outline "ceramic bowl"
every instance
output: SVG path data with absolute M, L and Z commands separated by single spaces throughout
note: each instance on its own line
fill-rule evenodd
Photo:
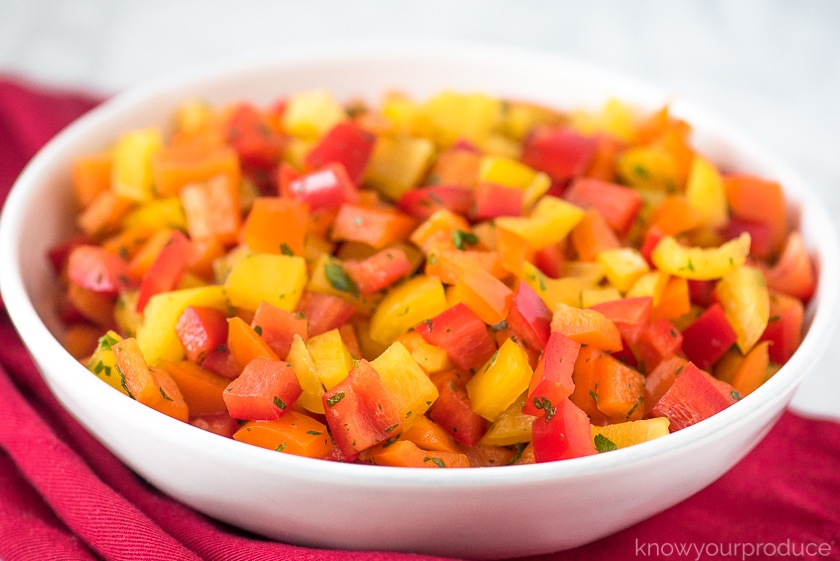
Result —
M 224 63 L 153 83 L 118 95 L 72 124 L 44 147 L 23 172 L 6 202 L 0 227 L 0 285 L 6 307 L 53 393 L 68 411 L 128 466 L 163 492 L 209 516 L 277 540 L 317 547 L 396 550 L 478 558 L 497 558 L 550 552 L 582 545 L 622 529 L 673 506 L 713 482 L 747 454 L 773 426 L 801 381 L 836 333 L 833 318 L 838 313 L 838 246 L 829 215 L 792 170 L 736 129 L 678 95 L 590 65 L 546 54 L 463 44 L 396 43 L 343 45 L 270 54 Z M 554 463 L 461 470 L 430 470 L 343 464 L 286 455 L 229 440 L 173 420 L 122 395 L 93 376 L 63 349 L 57 338 L 62 328 L 53 309 L 57 286 L 45 255 L 49 247 L 71 233 L 73 204 L 69 180 L 70 162 L 77 156 L 104 148 L 126 129 L 167 124 L 178 103 L 197 96 L 214 103 L 245 99 L 264 104 L 291 92 L 324 87 L 341 99 L 362 96 L 376 103 L 386 89 L 400 89 L 422 99 L 445 88 L 527 99 L 559 108 L 598 108 L 613 96 L 650 111 L 670 102 L 673 113 L 693 124 L 695 146 L 725 167 L 757 173 L 780 181 L 800 214 L 803 236 L 817 258 L 820 286 L 806 313 L 807 333 L 799 350 L 777 374 L 754 393 L 710 419 L 666 437 L 616 452 Z

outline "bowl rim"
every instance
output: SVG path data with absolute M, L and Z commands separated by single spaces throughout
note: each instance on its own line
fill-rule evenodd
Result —
M 514 485 L 521 481 L 550 480 L 611 471 L 642 463 L 652 462 L 713 439 L 725 431 L 775 407 L 779 400 L 792 397 L 793 390 L 822 354 L 821 344 L 837 327 L 838 295 L 829 289 L 840 281 L 840 252 L 834 227 L 828 214 L 807 185 L 784 162 L 734 126 L 688 100 L 676 99 L 673 111 L 693 124 L 700 117 L 703 130 L 710 130 L 779 173 L 784 188 L 793 183 L 798 201 L 824 234 L 819 241 L 819 285 L 814 301 L 819 301 L 800 347 L 783 368 L 751 395 L 701 423 L 656 440 L 604 454 L 556 462 L 462 470 L 432 470 L 340 463 L 285 455 L 223 438 L 172 419 L 117 393 L 91 375 L 65 351 L 38 314 L 20 274 L 20 261 L 25 258 L 17 241 L 23 227 L 22 218 L 31 203 L 29 193 L 37 189 L 40 175 L 66 150 L 93 129 L 105 127 L 117 115 L 165 93 L 196 86 L 227 75 L 283 66 L 375 58 L 381 61 L 436 57 L 454 58 L 466 62 L 496 57 L 505 60 L 527 58 L 537 63 L 559 65 L 572 70 L 593 73 L 598 78 L 613 81 L 634 93 L 621 96 L 665 99 L 669 97 L 663 89 L 597 65 L 542 51 L 458 41 L 382 41 L 376 40 L 295 47 L 234 58 L 197 67 L 174 77 L 168 76 L 129 89 L 110 98 L 69 125 L 49 141 L 25 167 L 8 194 L 0 219 L 0 287 L 8 314 L 28 349 L 38 340 L 46 353 L 88 379 L 83 389 L 112 413 L 130 412 L 129 421 L 143 424 L 150 433 L 164 433 L 174 441 L 188 439 L 208 448 L 209 454 L 238 454 L 242 461 L 266 470 L 305 470 L 311 479 L 335 481 L 350 477 L 353 485 L 400 487 L 408 485 L 466 486 Z M 47 379 L 53 393 L 53 381 Z

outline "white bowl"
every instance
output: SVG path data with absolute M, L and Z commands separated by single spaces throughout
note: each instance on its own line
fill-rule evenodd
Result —
M 60 402 L 97 438 L 131 468 L 163 492 L 207 515 L 274 539 L 311 546 L 412 551 L 442 555 L 489 558 L 545 553 L 582 545 L 632 525 L 682 501 L 718 478 L 753 448 L 778 419 L 801 380 L 831 342 L 838 309 L 838 244 L 828 214 L 797 176 L 780 161 L 727 124 L 680 97 L 603 70 L 555 56 L 464 44 L 391 43 L 344 45 L 275 54 L 228 63 L 128 91 L 87 114 L 54 138 L 25 169 L 7 200 L 0 225 L 0 287 L 10 315 L 48 383 Z M 820 286 L 807 311 L 808 332 L 799 350 L 774 377 L 748 397 L 702 423 L 657 440 L 606 454 L 546 464 L 461 470 L 429 470 L 341 464 L 286 455 L 225 439 L 166 417 L 122 395 L 93 376 L 64 350 L 55 336 L 62 328 L 52 308 L 57 286 L 45 256 L 49 247 L 71 233 L 73 203 L 68 179 L 70 162 L 77 156 L 104 148 L 125 129 L 167 123 L 179 102 L 198 95 L 214 103 L 243 99 L 266 104 L 287 93 L 324 87 L 343 100 L 358 95 L 376 102 L 387 89 L 399 88 L 421 98 L 446 88 L 528 99 L 560 108 L 599 107 L 612 96 L 652 110 L 672 101 L 672 112 L 693 123 L 695 146 L 723 165 L 780 180 L 790 200 L 801 208 L 802 233 L 817 257 Z

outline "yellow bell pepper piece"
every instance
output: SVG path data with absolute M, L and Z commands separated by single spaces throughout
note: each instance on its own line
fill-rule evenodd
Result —
M 305 158 L 318 142 L 315 138 L 304 138 L 289 136 L 282 155 L 282 160 L 298 169 L 304 169 L 305 163 Z
M 187 230 L 186 218 L 180 198 L 176 196 L 152 200 L 137 207 L 127 214 L 124 220 L 123 228 L 142 227 L 177 229 Z
M 443 312 L 447 307 L 446 297 L 443 285 L 438 278 L 419 275 L 402 283 L 388 292 L 376 309 L 371 318 L 369 336 L 375 342 L 388 346 L 393 340 L 424 320 L 429 319 Z
M 587 136 L 592 136 L 598 133 L 605 133 L 629 143 L 634 142 L 636 135 L 636 113 L 632 107 L 617 99 L 610 99 L 600 112 L 594 113 L 586 111 L 576 111 L 571 114 L 571 126 L 576 130 Z
M 716 284 L 715 291 L 718 300 L 722 306 L 727 320 L 737 335 L 736 344 L 743 355 L 749 352 L 759 339 L 766 328 L 769 320 L 769 292 L 763 275 L 758 268 L 747 266 L 740 266 L 728 273 Z
M 569 261 L 564 264 L 563 271 L 563 276 L 572 277 L 576 277 L 587 280 L 595 284 L 600 283 L 605 277 L 605 270 L 603 265 L 597 262 L 579 261 Z
M 687 182 L 685 194 L 689 204 L 703 217 L 705 225 L 710 228 L 719 228 L 727 223 L 729 211 L 724 184 L 720 174 L 713 164 L 697 154 L 692 161 Z
M 609 440 L 618 448 L 623 448 L 658 438 L 669 434 L 669 420 L 663 416 L 658 418 L 629 421 L 602 426 L 591 425 L 593 441 L 599 435 Z
M 659 270 L 655 270 L 647 273 L 640 277 L 626 293 L 626 297 L 630 298 L 637 297 L 651 297 L 653 306 L 658 304 L 671 276 Z
M 522 264 L 522 275 L 521 280 L 525 282 L 539 295 L 549 308 L 553 310 L 560 304 L 564 304 L 583 308 L 584 292 L 598 288 L 597 284 L 589 279 L 580 277 L 566 277 L 554 279 L 548 277 L 534 265 L 527 261 Z
M 381 112 L 391 125 L 393 132 L 400 134 L 416 134 L 420 132 L 418 129 L 418 122 L 421 112 L 421 106 L 417 103 L 401 94 L 391 93 L 385 96 L 381 106 Z
M 114 307 L 114 319 L 120 332 L 125 334 L 129 337 L 135 336 L 136 332 L 143 320 L 143 314 L 137 311 L 138 290 L 127 290 L 122 292 L 118 295 L 116 304 Z
M 407 430 L 417 418 L 423 416 L 438 396 L 438 391 L 436 387 L 405 346 L 401 342 L 396 342 L 391 345 L 378 357 L 370 363 L 378 373 L 383 384 L 388 388 L 392 401 L 400 412 L 403 430 Z
M 533 373 L 529 363 L 528 354 L 514 340 L 509 338 L 502 345 L 494 355 L 467 383 L 466 388 L 473 411 L 491 422 L 496 420 L 528 387 Z
M 306 343 L 317 370 L 317 377 L 328 391 L 346 378 L 353 366 L 354 359 L 342 338 L 338 329 L 334 329 L 310 338 Z
M 432 161 L 436 150 L 432 142 L 424 138 L 402 135 L 391 137 L 382 135 L 378 138 L 365 170 L 364 183 L 374 188 L 387 199 L 394 201 L 398 200 L 404 193 L 417 186 L 424 176 Z
M 648 145 L 629 149 L 619 155 L 616 161 L 616 168 L 619 175 L 628 185 L 638 189 L 650 189 L 673 193 L 678 190 L 678 185 L 676 163 L 673 157 L 664 147 L 657 145 Z
M 86 363 L 86 367 L 98 377 L 114 388 L 126 395 L 129 395 L 123 376 L 116 367 L 116 359 L 113 350 L 110 348 L 124 339 L 121 336 L 112 330 L 108 330 L 104 335 L 99 338 L 96 349 Z
M 425 372 L 430 373 L 441 372 L 455 367 L 445 350 L 432 344 L 426 343 L 420 334 L 412 330 L 401 336 L 397 340 L 405 346 L 411 354 L 415 361 L 422 367 Z
M 496 219 L 496 226 L 510 231 L 516 234 L 527 242 L 531 249 L 535 251 L 562 241 L 580 221 L 584 215 L 584 211 L 579 207 L 563 200 L 552 196 L 544 196 L 536 204 L 530 216 L 526 218 L 516 217 L 501 217 Z
M 213 113 L 213 109 L 211 105 L 204 100 L 198 99 L 191 99 L 181 104 L 175 111 L 175 126 L 177 131 L 184 133 L 194 133 L 200 131 L 206 127 L 209 123 Z
M 144 129 L 125 132 L 118 140 L 113 150 L 112 178 L 111 183 L 114 193 L 121 197 L 137 201 L 147 201 L 153 198 L 154 194 L 153 190 L 152 157 L 164 146 L 162 132 L 157 128 Z
M 496 156 L 484 156 L 480 161 L 477 181 L 491 183 L 503 186 L 524 189 L 532 182 L 537 174 L 537 172 L 528 166 L 514 159 Z
M 579 306 L 582 308 L 587 308 L 597 304 L 622 299 L 622 294 L 616 287 L 596 287 L 598 288 L 585 289 L 581 291 L 581 294 Z
M 465 139 L 480 146 L 498 121 L 501 113 L 501 100 L 480 93 L 470 94 L 462 94 L 449 91 L 444 91 L 429 99 L 423 106 L 423 114 L 429 125 L 432 139 L 437 145 L 445 147 L 449 146 L 460 139 Z
M 287 105 L 283 115 L 282 123 L 285 130 L 293 136 L 307 138 L 319 138 L 347 117 L 345 110 L 338 102 L 331 93 L 324 90 L 314 90 L 294 94 L 289 97 Z
M 491 132 L 483 141 L 480 148 L 485 154 L 510 158 L 517 159 L 521 157 L 522 149 L 520 143 L 504 135 L 497 132 Z
M 691 280 L 711 280 L 720 278 L 744 264 L 749 253 L 751 239 L 749 234 L 745 232 L 738 237 L 727 242 L 716 248 L 692 248 L 681 246 L 672 235 L 664 237 L 655 247 L 651 257 L 654 264 L 660 271 Z
M 646 261 L 639 251 L 633 248 L 606 249 L 598 253 L 597 262 L 603 266 L 605 275 L 609 282 L 622 293 L 627 292 L 636 282 L 640 278 L 651 270 Z
M 225 312 L 230 308 L 224 286 L 213 285 L 203 287 L 179 290 L 157 294 L 150 298 L 144 309 L 143 323 L 137 328 L 136 338 L 141 351 L 148 364 L 153 366 L 161 360 L 179 361 L 184 358 L 184 349 L 175 331 L 177 320 L 188 306 L 210 307 Z
M 315 361 L 305 342 L 299 335 L 295 334 L 286 361 L 291 364 L 303 391 L 296 403 L 307 410 L 315 413 L 324 414 L 322 396 L 325 389 L 319 377 Z
M 233 306 L 253 311 L 264 301 L 287 311 L 294 310 L 301 296 L 307 281 L 306 263 L 302 257 L 262 253 L 251 253 L 235 262 L 226 278 L 224 285 Z
M 492 446 L 507 446 L 530 442 L 532 438 L 532 424 L 535 417 L 523 413 L 522 408 L 527 395 L 522 394 L 504 411 L 490 425 L 480 441 L 479 445 Z

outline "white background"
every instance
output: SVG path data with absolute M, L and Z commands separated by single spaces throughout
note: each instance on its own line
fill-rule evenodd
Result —
M 292 46 L 366 38 L 446 38 L 530 48 L 562 54 L 637 76 L 660 87 L 691 98 L 746 131 L 794 167 L 825 202 L 834 217 L 840 217 L 840 4 L 835 0 L 599 0 L 580 2 L 541 0 L 423 0 L 299 1 L 235 0 L 0 0 L 0 74 L 105 95 L 215 59 Z M 840 418 L 840 345 L 828 349 L 825 357 L 794 398 L 794 407 L 810 413 Z

